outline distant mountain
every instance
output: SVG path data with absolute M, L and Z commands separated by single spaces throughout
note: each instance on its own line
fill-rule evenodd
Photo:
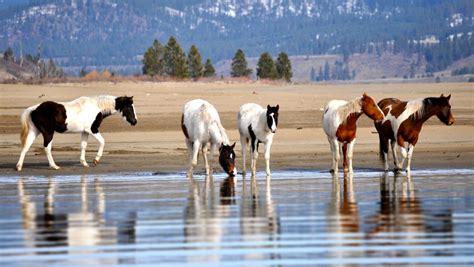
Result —
M 153 39 L 159 39 L 164 45 L 170 36 L 175 36 L 186 52 L 192 44 L 196 44 L 204 58 L 210 58 L 214 62 L 231 58 L 239 47 L 243 49 L 248 57 L 256 57 L 266 50 L 274 55 L 281 51 L 294 55 L 351 54 L 364 52 L 370 44 L 391 42 L 396 39 L 438 42 L 459 34 L 469 35 L 474 25 L 474 1 L 470 0 L 254 0 L 71 0 L 0 0 L 0 52 L 10 46 L 17 52 L 36 54 L 39 50 L 43 58 L 53 57 L 59 65 L 75 71 L 86 66 L 116 66 L 123 71 L 140 70 L 141 58 L 146 48 L 152 44 Z

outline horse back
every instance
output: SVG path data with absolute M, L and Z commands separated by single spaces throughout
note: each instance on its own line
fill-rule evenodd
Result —
M 238 128 L 246 132 L 247 128 L 252 124 L 255 124 L 251 126 L 256 129 L 258 121 L 260 118 L 261 113 L 266 111 L 264 108 L 257 104 L 253 103 L 246 103 L 241 106 L 239 111 L 238 118 Z
M 387 98 L 380 100 L 378 103 L 378 105 L 384 114 L 385 116 L 389 115 L 388 113 L 396 118 L 398 118 L 405 109 L 407 103 L 395 98 Z

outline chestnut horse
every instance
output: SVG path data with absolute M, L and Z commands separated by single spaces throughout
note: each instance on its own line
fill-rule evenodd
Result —
M 340 158 L 340 150 L 339 145 L 341 145 L 344 159 L 343 163 L 344 171 L 351 173 L 353 172 L 352 163 L 353 148 L 355 143 L 357 126 L 356 124 L 358 119 L 362 114 L 366 114 L 370 118 L 375 121 L 380 121 L 384 118 L 384 114 L 376 104 L 373 98 L 364 93 L 362 97 L 356 98 L 349 102 L 342 100 L 332 100 L 325 106 L 323 117 L 323 128 L 327 136 L 330 146 L 332 154 L 332 167 L 330 171 L 333 173 L 338 173 L 338 162 Z
M 375 122 L 375 126 L 378 132 L 380 143 L 379 147 L 380 157 L 383 162 L 384 167 L 384 171 L 388 171 L 388 164 L 387 159 L 388 155 L 388 143 L 390 139 L 395 167 L 395 172 L 399 172 L 403 167 L 405 159 L 408 157 L 406 171 L 409 172 L 414 148 L 418 141 L 419 136 L 423 123 L 433 116 L 437 116 L 439 120 L 447 125 L 451 125 L 456 121 L 451 112 L 451 106 L 449 102 L 451 95 L 445 97 L 442 93 L 440 97 L 432 97 L 408 101 L 403 101 L 393 98 L 387 98 L 380 101 L 378 105 L 383 111 L 385 115 L 385 119 L 381 122 Z M 401 153 L 403 158 L 401 162 L 398 161 L 396 150 L 396 144 L 400 147 Z

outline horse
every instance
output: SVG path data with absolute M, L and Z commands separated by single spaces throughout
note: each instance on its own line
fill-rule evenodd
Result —
M 200 99 L 195 99 L 188 102 L 184 105 L 181 120 L 181 126 L 184 134 L 189 156 L 190 166 L 187 175 L 191 179 L 193 175 L 193 170 L 197 164 L 198 151 L 201 150 L 204 160 L 207 175 L 211 174 L 207 155 L 209 143 L 211 146 L 211 156 L 217 146 L 220 146 L 219 151 L 219 163 L 227 174 L 232 176 L 236 175 L 237 171 L 235 167 L 235 155 L 234 151 L 235 143 L 229 146 L 229 139 L 224 128 L 221 123 L 219 115 L 216 109 L 207 101 Z
M 279 112 L 279 105 L 273 106 L 267 105 L 267 109 L 265 109 L 259 105 L 254 103 L 248 103 L 241 106 L 237 119 L 237 126 L 239 131 L 242 150 L 243 170 L 243 175 L 246 174 L 246 152 L 249 141 L 250 141 L 250 147 L 251 167 L 252 175 L 255 176 L 256 172 L 256 163 L 258 156 L 258 143 L 264 143 L 265 147 L 266 173 L 267 177 L 271 175 L 270 166 L 270 151 L 274 135 L 277 129 Z
M 449 126 L 455 122 L 455 119 L 451 113 L 451 106 L 449 102 L 451 95 L 445 97 L 442 93 L 440 97 L 430 97 L 422 99 L 418 99 L 409 101 L 404 101 L 394 98 L 390 98 L 382 99 L 378 104 L 385 114 L 385 119 L 381 122 L 374 122 L 379 136 L 379 154 L 380 158 L 383 163 L 384 171 L 388 171 L 388 143 L 390 140 L 395 167 L 394 171 L 398 172 L 402 170 L 405 161 L 408 157 L 406 171 L 410 172 L 412 158 L 414 147 L 417 143 L 423 124 L 431 117 L 436 115 L 440 121 Z M 402 158 L 401 162 L 398 161 L 396 145 L 400 147 Z
M 353 173 L 352 161 L 354 144 L 356 139 L 357 121 L 359 117 L 363 114 L 367 115 L 371 119 L 375 121 L 380 121 L 384 118 L 384 114 L 376 104 L 373 98 L 364 93 L 362 97 L 358 97 L 350 101 L 338 100 L 333 100 L 329 101 L 325 108 L 322 120 L 324 132 L 326 133 L 332 154 L 332 167 L 330 171 L 332 173 L 338 173 L 338 164 L 340 157 L 340 146 L 342 147 L 344 172 Z
M 50 169 L 60 169 L 54 161 L 51 151 L 54 132 L 63 133 L 81 133 L 81 148 L 80 163 L 85 167 L 89 166 L 85 159 L 85 154 L 88 136 L 91 135 L 99 142 L 99 148 L 96 156 L 93 162 L 94 166 L 98 164 L 103 153 L 105 141 L 99 131 L 99 128 L 103 120 L 107 117 L 118 112 L 133 126 L 137 124 L 137 118 L 133 102 L 133 97 L 122 96 L 118 97 L 107 95 L 88 97 L 84 96 L 69 102 L 58 102 L 48 101 L 28 107 L 21 115 L 22 130 L 21 131 L 21 142 L 22 150 L 16 167 L 17 171 L 21 171 L 23 166 L 25 156 L 37 136 L 41 133 L 43 137 L 43 143 Z

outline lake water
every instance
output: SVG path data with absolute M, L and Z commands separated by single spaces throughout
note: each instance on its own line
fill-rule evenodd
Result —
M 173 264 L 199 266 L 243 266 L 336 264 L 341 265 L 402 265 L 441 264 L 474 265 L 474 169 L 428 170 L 413 171 L 410 177 L 372 171 L 357 170 L 353 177 L 331 177 L 329 173 L 313 171 L 276 171 L 270 181 L 260 172 L 255 179 L 238 176 L 234 179 L 219 175 L 209 178 L 198 176 L 191 182 L 182 174 L 123 173 L 102 175 L 35 177 L 0 177 L 0 266 L 25 265 L 70 266 L 132 264 L 156 266 Z

